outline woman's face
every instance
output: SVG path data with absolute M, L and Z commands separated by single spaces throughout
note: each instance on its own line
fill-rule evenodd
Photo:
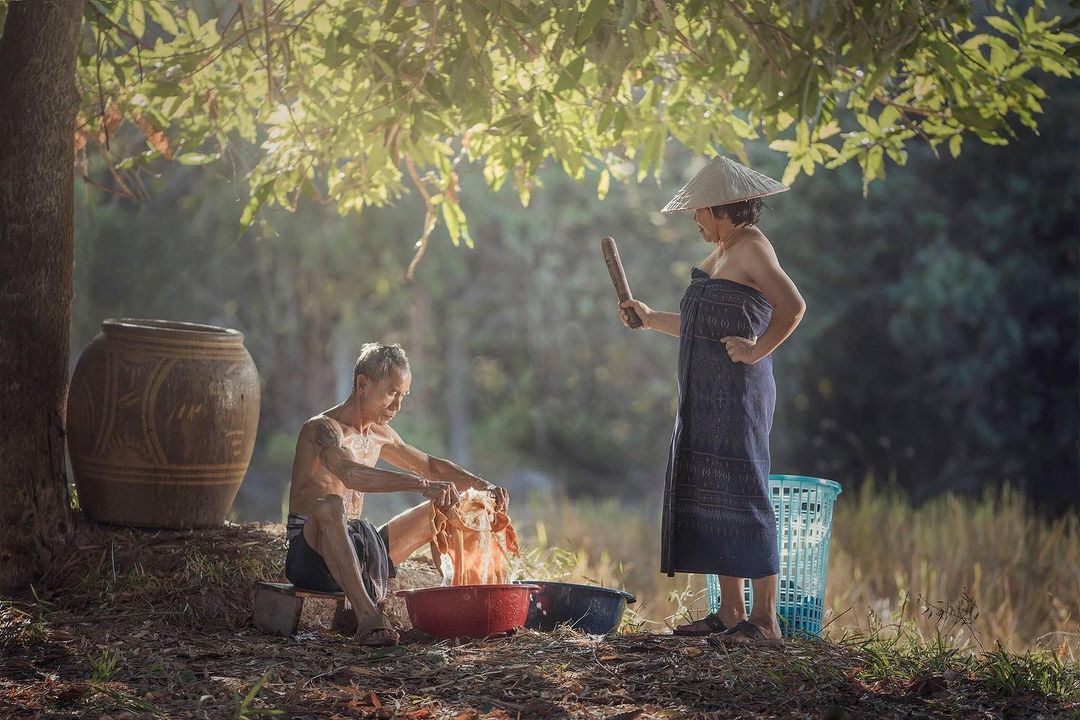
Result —
M 702 238 L 706 243 L 715 244 L 719 241 L 719 234 L 717 226 L 718 221 L 709 208 L 700 208 L 695 211 L 694 217 L 694 221 Z

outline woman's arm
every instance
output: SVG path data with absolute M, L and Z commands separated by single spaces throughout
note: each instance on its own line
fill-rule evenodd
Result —
M 734 336 L 722 338 L 732 361 L 753 364 L 768 356 L 795 330 L 805 313 L 806 305 L 797 288 L 781 267 L 770 243 L 762 236 L 740 243 L 738 262 L 739 267 L 746 272 L 773 306 L 772 316 L 768 327 L 756 341 Z
M 629 327 L 628 310 L 633 309 L 642 322 L 642 328 L 651 329 L 676 337 L 680 334 L 680 314 L 653 310 L 643 302 L 636 300 L 628 300 L 620 303 L 620 315 L 625 326 Z

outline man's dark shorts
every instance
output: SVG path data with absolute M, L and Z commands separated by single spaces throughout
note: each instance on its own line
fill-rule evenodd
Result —
M 290 514 L 288 521 L 288 550 L 285 565 L 285 575 L 292 584 L 299 588 L 321 592 L 340 592 L 341 588 L 334 579 L 322 556 L 310 547 L 302 531 L 304 521 L 302 517 Z M 370 551 L 379 554 L 387 567 L 389 577 L 396 577 L 396 570 L 389 556 L 390 543 L 387 526 L 383 526 L 375 533 L 365 532 L 360 526 L 361 520 L 348 520 L 348 529 L 366 586 L 370 584 L 367 571 L 367 560 Z M 379 546 L 368 549 L 367 544 L 372 537 Z M 373 588 L 369 586 L 367 591 L 374 597 Z

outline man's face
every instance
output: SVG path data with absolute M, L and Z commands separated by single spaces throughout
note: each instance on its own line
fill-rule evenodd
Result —
M 400 409 L 404 398 L 409 392 L 411 384 L 411 375 L 408 371 L 392 370 L 388 375 L 373 383 L 361 374 L 357 379 L 363 415 L 378 424 L 386 424 L 390 422 Z

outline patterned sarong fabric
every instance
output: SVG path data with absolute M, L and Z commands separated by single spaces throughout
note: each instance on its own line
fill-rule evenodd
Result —
M 352 542 L 361 572 L 361 579 L 370 599 L 376 604 L 384 602 L 388 594 L 388 581 L 395 573 L 383 536 L 368 520 L 348 519 L 346 523 L 349 537 Z M 330 587 L 310 587 L 309 589 L 325 591 L 337 591 L 341 589 L 332 577 L 324 559 L 313 550 L 306 550 L 308 564 L 317 564 L 318 568 L 310 569 L 317 575 L 323 575 Z M 290 513 L 287 519 L 286 539 L 292 544 L 294 540 L 303 538 L 303 529 L 307 519 L 306 515 Z M 293 583 L 305 588 L 305 583 Z
M 777 574 L 779 566 L 776 524 L 768 493 L 770 461 L 769 440 L 776 398 L 771 356 L 751 365 L 732 362 L 721 339 L 726 336 L 756 337 L 763 334 L 769 323 L 773 308 L 761 292 L 732 280 L 714 279 L 695 267 L 680 306 L 680 346 L 678 368 L 679 404 L 670 446 L 663 510 L 661 572 L 672 575 L 676 572 L 703 573 L 750 578 Z

